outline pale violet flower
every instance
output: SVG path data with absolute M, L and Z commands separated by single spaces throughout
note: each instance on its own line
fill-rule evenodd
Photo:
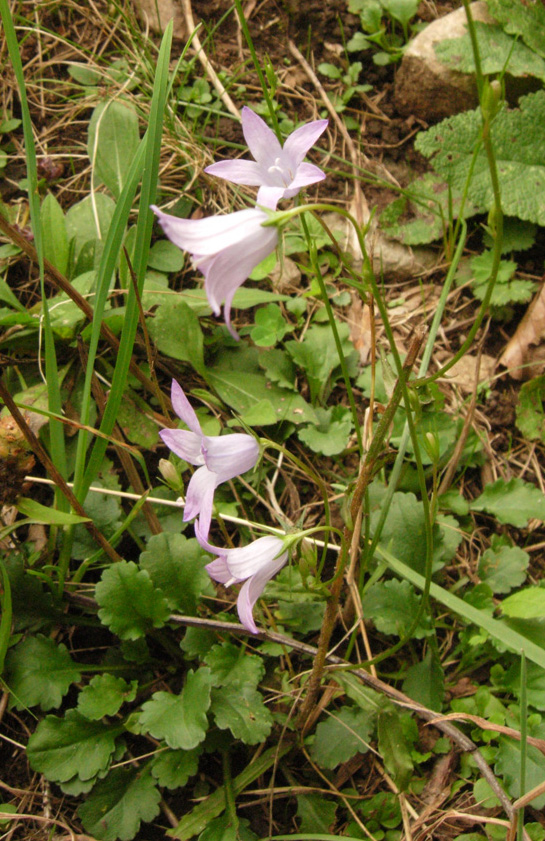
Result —
M 187 521 L 195 517 L 199 518 L 200 533 L 206 537 L 209 531 L 211 521 L 214 491 L 218 485 L 254 468 L 259 456 L 259 444 L 251 435 L 236 433 L 225 436 L 204 436 L 196 414 L 179 384 L 173 379 L 171 393 L 172 404 L 176 413 L 188 426 L 189 430 L 162 429 L 159 433 L 164 443 L 177 455 L 192 465 L 198 466 L 189 483 L 187 490 L 183 519 Z
M 328 125 L 328 120 L 313 121 L 298 128 L 289 135 L 282 148 L 275 134 L 257 114 L 245 106 L 242 110 L 242 128 L 245 140 L 255 160 L 240 159 L 219 161 L 206 168 L 207 173 L 241 185 L 258 186 L 257 204 L 275 210 L 280 199 L 293 197 L 304 187 L 322 180 L 326 177 L 324 172 L 316 166 L 303 160 L 309 150 L 315 143 Z
M 200 545 L 207 551 L 218 557 L 206 566 L 206 570 L 213 579 L 227 586 L 244 581 L 237 598 L 237 610 L 241 622 L 250 632 L 257 634 L 258 630 L 253 617 L 253 608 L 268 581 L 286 564 L 288 557 L 288 550 L 284 548 L 284 542 L 281 538 L 273 536 L 265 536 L 242 548 L 224 549 L 210 545 L 202 533 L 199 522 L 195 524 L 195 532 Z
M 198 220 L 185 220 L 167 214 L 152 206 L 165 235 L 178 247 L 189 252 L 195 265 L 204 275 L 207 298 L 215 315 L 219 315 L 224 301 L 224 315 L 226 324 L 233 337 L 239 338 L 230 323 L 230 309 L 234 294 L 258 264 L 274 251 L 278 242 L 278 232 L 275 226 L 263 227 L 262 223 L 268 219 L 267 213 L 257 208 L 250 208 L 219 216 L 213 216 Z

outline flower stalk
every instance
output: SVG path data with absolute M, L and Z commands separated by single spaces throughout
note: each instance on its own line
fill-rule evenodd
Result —
M 337 618 L 337 613 L 344 577 L 344 572 L 353 540 L 355 527 L 359 520 L 358 515 L 361 508 L 365 493 L 381 463 L 380 459 L 383 449 L 383 444 L 398 406 L 403 396 L 407 381 L 415 364 L 425 336 L 424 330 L 420 328 L 413 339 L 391 397 L 379 422 L 369 448 L 362 462 L 350 507 L 350 520 L 344 529 L 342 548 L 337 561 L 318 643 L 317 652 L 307 686 L 307 693 L 299 713 L 297 723 L 299 728 L 304 731 L 314 708 L 322 677 L 330 641 Z

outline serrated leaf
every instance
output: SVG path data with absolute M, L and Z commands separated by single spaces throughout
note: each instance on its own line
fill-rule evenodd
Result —
M 98 614 L 101 621 L 122 639 L 133 640 L 144 635 L 153 628 L 163 627 L 170 613 L 168 603 L 161 590 L 155 588 L 148 573 L 138 568 L 133 562 L 120 561 L 105 570 L 95 590 L 95 598 L 100 607 Z
M 509 75 L 517 77 L 534 76 L 545 81 L 545 61 L 521 41 L 513 39 L 500 25 L 475 21 L 474 25 L 479 49 L 481 68 L 483 75 L 499 74 L 505 70 Z M 475 73 L 474 57 L 470 37 L 467 33 L 461 37 L 442 40 L 434 44 L 435 53 L 440 62 L 461 73 Z
M 261 658 L 257 655 L 247 654 L 245 648 L 226 641 L 213 646 L 204 658 L 204 662 L 210 667 L 212 683 L 214 687 L 230 685 L 243 685 L 255 688 L 264 675 L 265 669 Z
M 522 3 L 518 0 L 488 0 L 489 11 L 496 20 L 503 25 L 507 32 L 514 35 L 520 35 L 524 42 L 541 56 L 545 57 L 545 10 L 540 3 Z
M 300 821 L 299 833 L 310 833 L 314 834 L 327 833 L 331 830 L 334 824 L 335 820 L 337 805 L 334 801 L 326 800 L 321 794 L 305 794 L 297 796 L 297 816 Z
M 414 765 L 410 755 L 410 749 L 403 728 L 401 718 L 396 710 L 382 710 L 378 716 L 378 747 L 386 769 L 401 791 L 405 790 L 411 779 Z
M 369 748 L 369 741 L 375 725 L 375 715 L 364 711 L 358 707 L 344 707 L 339 711 L 318 724 L 313 744 L 311 750 L 311 756 L 320 767 L 327 769 L 333 769 L 338 765 L 347 761 L 358 753 L 366 753 Z
M 311 402 L 314 403 L 317 399 L 321 400 L 341 375 L 339 356 L 332 329 L 329 325 L 315 325 L 306 332 L 302 341 L 289 341 L 285 343 L 285 348 L 295 363 L 305 371 L 310 387 Z M 341 322 L 337 327 L 343 354 L 349 369 L 354 367 L 357 354 L 349 337 L 349 328 L 347 324 Z
M 151 773 L 157 781 L 160 786 L 172 789 L 179 788 L 185 786 L 189 778 L 197 773 L 198 769 L 199 759 L 202 749 L 198 747 L 191 750 L 174 750 L 168 749 L 163 751 L 153 758 L 151 765 Z
M 501 738 L 499 748 L 496 756 L 495 773 L 503 779 L 509 793 L 514 798 L 520 797 L 522 793 L 520 789 L 521 743 L 510 739 Z M 545 776 L 545 756 L 534 746 L 526 744 L 526 791 L 530 791 L 535 787 L 543 783 Z M 530 804 L 533 809 L 539 810 L 545 807 L 545 793 L 533 799 Z
M 150 821 L 158 814 L 161 796 L 149 771 L 136 768 L 115 768 L 105 779 L 98 782 L 79 809 L 78 812 L 86 831 L 101 841 L 131 841 L 139 830 L 142 821 Z
M 421 600 L 410 583 L 394 579 L 386 582 L 377 582 L 366 592 L 362 600 L 363 617 L 372 620 L 381 633 L 403 637 L 409 630 L 417 614 Z M 421 638 L 430 632 L 425 623 L 425 617 L 422 617 L 419 624 L 413 633 L 414 638 Z
M 498 550 L 489 547 L 483 554 L 479 562 L 478 571 L 479 576 L 483 582 L 489 585 L 493 592 L 502 594 L 510 592 L 514 588 L 523 584 L 526 577 L 526 571 L 528 567 L 530 558 L 527 552 L 518 547 L 501 546 Z
M 68 691 L 71 685 L 81 679 L 81 673 L 63 644 L 56 645 L 55 641 L 39 634 L 33 637 L 29 637 L 8 652 L 6 660 L 7 673 L 5 678 L 11 692 L 16 709 L 21 710 L 27 707 L 32 707 L 39 704 L 42 710 L 46 711 L 60 706 L 63 697 Z
M 281 387 L 290 389 L 294 388 L 296 375 L 295 368 L 291 360 L 284 351 L 277 349 L 270 349 L 263 352 L 259 355 L 259 365 L 265 372 L 267 376 L 271 381 L 276 383 Z
M 83 688 L 78 697 L 78 711 L 88 719 L 98 720 L 105 716 L 112 716 L 116 714 L 124 702 L 133 701 L 136 696 L 137 686 L 137 681 L 133 681 L 129 685 L 124 679 L 110 674 L 106 673 L 94 677 L 87 686 Z
M 526 677 L 525 688 L 528 704 L 541 711 L 545 710 L 545 669 L 529 661 L 526 665 Z M 521 687 L 521 662 L 518 658 L 507 671 L 503 675 L 500 684 L 502 688 L 514 694 L 515 696 L 520 697 Z
M 209 668 L 201 668 L 196 672 L 188 671 L 184 688 L 179 695 L 163 692 L 154 693 L 150 701 L 143 704 L 139 719 L 140 726 L 156 738 L 163 739 L 171 748 L 189 750 L 196 747 L 205 739 L 208 723 L 206 713 L 210 706 L 211 675 Z
M 444 694 L 444 674 L 442 666 L 438 659 L 429 648 L 423 660 L 409 667 L 402 688 L 404 693 L 414 700 L 430 709 L 441 711 Z
M 228 685 L 212 691 L 212 709 L 217 726 L 221 729 L 229 729 L 234 737 L 249 745 L 257 744 L 264 741 L 268 736 L 272 727 L 272 716 L 268 709 L 265 705 L 261 693 L 249 686 Z
M 146 549 L 140 554 L 139 566 L 148 573 L 155 587 L 161 590 L 168 605 L 171 610 L 178 610 L 187 615 L 194 615 L 201 596 L 211 591 L 210 579 L 204 567 L 209 562 L 209 558 L 194 538 L 187 539 L 184 535 L 164 532 L 150 537 Z
M 541 225 L 545 225 L 545 204 L 542 199 L 545 189 L 545 140 L 541 130 L 545 117 L 545 90 L 519 98 L 519 108 L 502 110 L 492 123 L 491 134 L 496 158 L 499 186 L 502 197 L 502 209 L 506 214 Z M 476 212 L 490 211 L 494 201 L 486 155 L 483 149 L 473 162 L 473 153 L 479 142 L 482 123 L 480 110 L 462 112 L 417 135 L 415 149 L 431 159 L 434 167 L 455 192 L 462 192 L 472 167 L 472 172 L 468 196 Z
M 483 511 L 495 517 L 500 523 L 509 524 L 523 529 L 531 518 L 545 520 L 545 495 L 535 486 L 525 482 L 519 478 L 513 478 L 507 482 L 501 478 L 486 487 L 482 494 L 470 504 L 470 509 L 474 511 Z
M 501 602 L 501 607 L 502 611 L 506 616 L 524 619 L 545 618 L 545 589 L 540 587 L 532 586 L 509 596 Z
M 139 143 L 138 119 L 135 110 L 130 106 L 113 99 L 109 99 L 96 107 L 89 121 L 87 149 L 93 172 L 93 177 L 104 183 L 117 200 L 124 186 Z
M 160 303 L 153 317 L 146 318 L 146 323 L 151 337 L 160 351 L 171 358 L 190 363 L 197 372 L 202 373 L 204 369 L 203 344 L 203 336 L 198 317 L 191 307 L 183 300 L 178 299 L 173 302 Z
M 108 767 L 112 755 L 115 749 L 115 739 L 123 730 L 122 726 L 105 726 L 102 721 L 92 722 L 75 710 L 70 709 L 63 718 L 48 716 L 40 722 L 34 734 L 30 737 L 27 748 L 27 754 L 31 767 L 55 782 L 65 782 L 76 776 L 83 781 L 92 779 L 101 771 Z
M 341 405 L 337 405 L 327 409 L 315 408 L 317 423 L 298 430 L 298 438 L 314 452 L 329 456 L 338 455 L 346 449 L 353 426 L 351 410 Z

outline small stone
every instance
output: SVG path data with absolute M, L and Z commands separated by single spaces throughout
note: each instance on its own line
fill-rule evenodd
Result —
M 477 89 L 474 76 L 455 71 L 440 63 L 435 54 L 435 45 L 444 40 L 457 38 L 466 34 L 466 10 L 462 7 L 433 22 L 408 45 L 396 76 L 394 98 L 399 111 L 405 115 L 412 115 L 427 122 L 435 122 L 462 111 L 475 108 L 478 103 Z M 483 0 L 476 0 L 470 7 L 474 20 L 494 24 L 494 19 L 488 14 L 487 3 Z

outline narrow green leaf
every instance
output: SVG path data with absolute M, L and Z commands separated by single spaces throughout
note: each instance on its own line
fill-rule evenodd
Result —
M 138 118 L 134 109 L 127 104 L 114 100 L 108 100 L 95 108 L 89 124 L 87 149 L 93 172 L 93 178 L 103 182 L 117 200 L 127 180 L 131 163 L 139 144 Z
M 81 523 L 88 522 L 91 518 L 77 515 L 68 512 L 64 512 L 42 505 L 34 500 L 29 498 L 19 497 L 16 507 L 19 512 L 30 518 L 35 522 L 51 525 L 62 526 L 73 525 Z
M 498 640 L 509 649 L 519 654 L 522 649 L 528 659 L 545 669 L 545 650 L 512 629 L 437 585 L 432 583 L 430 587 L 430 595 L 464 620 L 472 622 L 485 630 L 494 638 Z M 407 579 L 423 591 L 426 579 L 401 562 L 387 551 L 379 546 L 377 551 L 392 570 L 402 577 Z
M 197 805 L 189 814 L 185 815 L 175 828 L 166 832 L 169 836 L 180 839 L 180 841 L 187 841 L 204 830 L 210 821 L 222 813 L 226 807 L 226 797 L 225 788 L 222 786 L 202 802 Z M 275 765 L 291 750 L 291 746 L 284 743 L 266 750 L 242 771 L 232 782 L 234 797 L 238 795 L 259 777 Z
M 61 274 L 66 275 L 68 266 L 69 252 L 69 247 L 64 214 L 58 201 L 52 194 L 48 193 L 42 202 L 41 211 L 41 219 L 44 236 L 44 255 L 58 270 Z
M 414 766 L 410 754 L 410 750 L 403 730 L 402 723 L 397 710 L 382 710 L 378 716 L 378 743 L 379 751 L 384 761 L 385 768 L 392 777 L 400 790 L 405 790 L 411 779 Z
M 0 567 L 2 575 L 2 592 L 0 602 L 2 610 L 2 614 L 0 618 L 0 676 L 3 674 L 5 657 L 10 643 L 12 618 L 12 605 L 10 580 L 4 563 L 0 559 Z

